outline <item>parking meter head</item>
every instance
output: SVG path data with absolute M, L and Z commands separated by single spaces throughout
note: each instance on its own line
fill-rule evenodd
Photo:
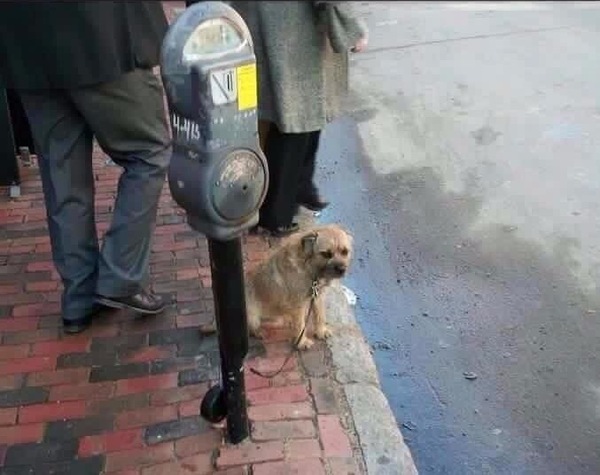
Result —
M 265 197 L 268 184 L 267 163 L 259 145 L 257 126 L 257 88 L 256 63 L 251 35 L 243 19 L 229 6 L 221 2 L 202 2 L 192 5 L 181 13 L 171 25 L 164 39 L 161 54 L 161 74 L 168 102 L 173 139 L 173 154 L 169 170 L 169 185 L 173 198 L 186 211 L 189 225 L 211 239 L 226 240 L 237 237 L 258 222 L 258 211 Z

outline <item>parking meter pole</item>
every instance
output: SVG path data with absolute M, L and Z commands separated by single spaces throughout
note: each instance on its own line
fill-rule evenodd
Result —
M 247 438 L 249 434 L 247 414 L 243 363 L 248 351 L 248 335 L 244 291 L 243 262 L 241 238 L 236 238 L 228 241 L 208 240 L 211 263 L 212 283 L 220 350 L 224 404 L 226 409 L 228 440 L 233 444 L 237 444 Z

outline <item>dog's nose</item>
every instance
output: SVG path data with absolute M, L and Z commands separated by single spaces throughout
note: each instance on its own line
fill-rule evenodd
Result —
M 347 268 L 346 265 L 342 264 L 336 264 L 334 267 L 335 272 L 341 275 L 342 275 L 346 272 Z

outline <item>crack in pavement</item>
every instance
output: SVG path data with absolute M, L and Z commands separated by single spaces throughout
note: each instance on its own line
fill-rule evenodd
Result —
M 560 26 L 558 27 L 552 27 L 522 30 L 500 33 L 483 34 L 461 37 L 426 41 L 422 42 L 410 43 L 403 45 L 392 46 L 368 49 L 360 53 L 360 57 L 368 57 L 374 53 L 381 52 L 399 50 L 432 45 L 471 40 L 513 36 L 523 34 L 531 34 L 578 28 L 574 26 Z

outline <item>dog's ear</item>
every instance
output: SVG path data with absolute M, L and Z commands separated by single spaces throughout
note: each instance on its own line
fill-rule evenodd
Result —
M 349 243 L 352 245 L 353 245 L 354 241 L 354 236 L 348 230 L 344 230 L 348 238 Z
M 303 253 L 308 256 L 313 254 L 316 242 L 318 236 L 316 232 L 313 232 L 304 236 L 303 236 L 301 241 Z

